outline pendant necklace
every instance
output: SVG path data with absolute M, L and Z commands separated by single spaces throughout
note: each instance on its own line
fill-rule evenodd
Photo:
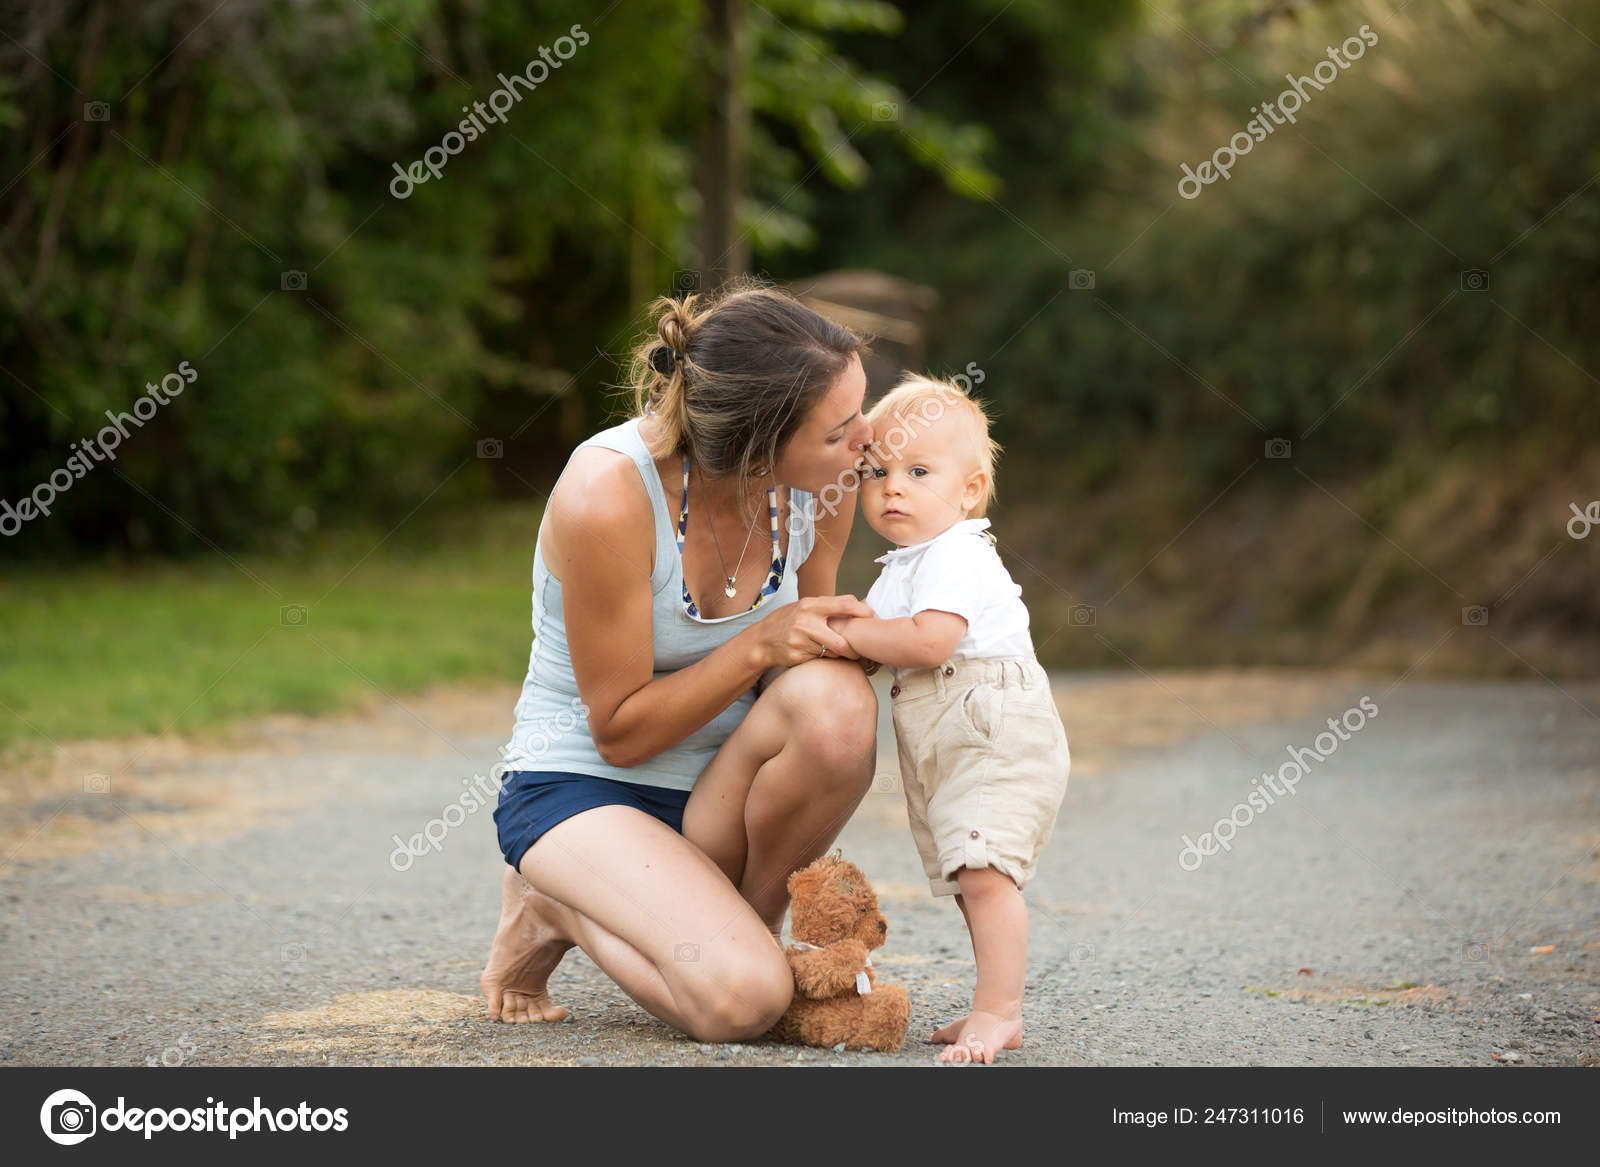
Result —
M 725 596 L 731 599 L 736 596 L 736 573 L 742 566 L 743 559 L 753 534 L 755 518 L 751 520 L 744 545 L 733 575 L 727 572 L 725 560 L 720 549 L 720 543 L 710 516 L 709 507 L 706 507 L 707 525 L 712 534 L 725 584 L 724 591 Z M 702 486 L 702 505 L 705 506 L 704 494 Z

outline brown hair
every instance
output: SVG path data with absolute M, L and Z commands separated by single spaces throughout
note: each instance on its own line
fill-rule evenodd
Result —
M 769 473 L 782 448 L 855 357 L 866 353 L 866 343 L 854 331 L 813 311 L 784 290 L 750 278 L 735 281 L 713 296 L 660 297 L 652 305 L 657 334 L 640 341 L 633 354 L 630 377 L 634 390 L 634 417 L 654 414 L 659 428 L 654 455 L 686 454 L 707 474 L 719 477 Z

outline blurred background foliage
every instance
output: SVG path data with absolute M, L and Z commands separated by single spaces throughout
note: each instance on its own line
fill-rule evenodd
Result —
M 1563 536 L 1569 505 L 1599 496 L 1600 100 L 1593 82 L 1598 15 L 1584 1 L 1385 3 L 1357 0 L 964 0 L 923 6 L 868 0 L 773 0 L 743 5 L 741 104 L 749 113 L 736 229 L 755 269 L 787 282 L 838 268 L 885 271 L 935 290 L 926 357 L 935 370 L 978 366 L 1006 448 L 995 522 L 1032 609 L 1046 663 L 1346 662 L 1407 668 L 1475 603 L 1511 653 L 1456 634 L 1428 666 L 1483 672 L 1592 672 L 1600 637 L 1594 545 Z M 650 298 L 717 264 L 704 250 L 704 136 L 717 106 L 710 2 L 506 3 L 495 0 L 63 0 L 0 0 L 0 498 L 16 500 L 66 461 L 70 447 L 187 359 L 199 381 L 0 550 L 13 571 L 212 555 L 302 556 L 328 531 L 395 526 L 543 496 L 575 442 L 617 417 L 619 364 Z M 1206 159 L 1267 100 L 1366 23 L 1379 43 L 1196 200 L 1178 196 L 1179 165 Z M 405 200 L 388 184 L 492 90 L 577 23 L 589 43 Z M 864 592 L 877 542 L 863 528 L 839 586 Z M 508 589 L 526 582 L 526 554 L 507 565 Z
M 591 5 L 375 0 L 371 3 L 153 0 L 132 4 L 0 2 L 0 167 L 9 181 L 0 209 L 3 497 L 16 498 L 65 461 L 69 448 L 186 358 L 201 372 L 196 389 L 122 448 L 115 466 L 222 546 L 289 546 L 314 521 L 368 516 L 397 520 L 437 486 L 442 503 L 485 497 L 489 467 L 464 465 L 484 438 L 513 442 L 512 463 L 537 478 L 601 416 L 600 393 L 617 371 L 599 357 L 630 341 L 642 304 L 696 264 L 694 151 L 705 103 L 696 86 L 706 67 L 694 0 L 630 0 L 597 13 Z M 781 198 L 813 167 L 840 186 L 861 186 L 867 170 L 850 137 L 887 138 L 954 189 L 984 190 L 996 180 L 980 158 L 988 136 L 979 124 L 917 115 L 896 88 L 837 57 L 830 36 L 896 33 L 904 17 L 887 3 L 794 2 L 754 9 L 750 90 L 756 115 L 745 223 L 762 249 L 813 244 L 808 198 Z M 162 518 L 120 476 L 103 467 L 8 554 L 195 549 L 193 533 Z M 481 100 L 574 24 L 585 24 L 590 42 L 405 200 L 390 197 L 391 164 L 408 165 L 456 125 L 467 102 Z M 559 433 L 546 410 L 570 389 L 579 400 Z M 900 120 L 873 121 L 874 103 L 903 102 Z M 304 290 L 284 291 L 283 272 L 305 273 Z M 105 102 L 107 121 L 85 120 L 88 103 Z

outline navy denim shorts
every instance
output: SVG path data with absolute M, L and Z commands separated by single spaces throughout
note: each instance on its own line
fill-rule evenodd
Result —
M 580 812 L 606 805 L 626 805 L 647 813 L 681 834 L 684 810 L 691 791 L 620 781 L 573 772 L 515 770 L 504 773 L 498 802 L 494 815 L 500 848 L 508 864 L 519 869 L 521 856 L 549 829 Z

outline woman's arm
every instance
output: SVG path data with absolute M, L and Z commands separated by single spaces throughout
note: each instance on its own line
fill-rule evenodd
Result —
M 548 569 L 561 580 L 564 622 L 576 681 L 597 751 L 611 766 L 634 767 L 677 744 L 725 710 L 773 664 L 789 664 L 816 656 L 820 644 L 847 655 L 849 645 L 826 626 L 827 616 L 866 610 L 854 599 L 812 599 L 784 606 L 744 629 L 692 665 L 654 679 L 651 577 L 656 524 L 650 503 L 632 461 L 603 450 L 587 448 L 574 455 L 551 499 L 544 539 Z

